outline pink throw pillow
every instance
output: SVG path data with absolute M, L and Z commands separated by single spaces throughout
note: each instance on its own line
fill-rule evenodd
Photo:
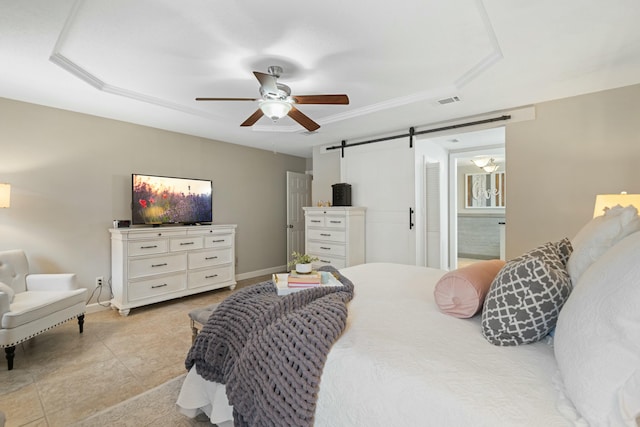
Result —
M 434 296 L 436 304 L 443 313 L 460 318 L 469 318 L 481 311 L 486 296 L 489 291 L 492 282 L 498 273 L 505 264 L 505 261 L 496 259 L 496 260 L 481 261 L 447 273 L 438 281 L 434 290 Z

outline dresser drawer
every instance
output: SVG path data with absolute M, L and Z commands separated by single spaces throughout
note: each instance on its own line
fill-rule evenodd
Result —
M 186 270 L 187 262 L 186 254 L 175 254 L 148 258 L 132 259 L 129 260 L 129 278 L 135 278 L 165 273 L 182 271 Z
M 151 255 L 154 254 L 166 253 L 168 250 L 168 241 L 165 239 L 159 239 L 155 240 L 128 241 L 128 252 L 129 256 Z
M 172 275 L 159 278 L 147 279 L 135 282 L 130 282 L 128 286 L 128 296 L 129 300 L 137 300 L 156 296 L 181 290 L 186 289 L 186 282 L 184 274 L 179 274 L 177 275 Z
M 311 241 L 309 241 L 306 250 L 310 255 L 319 256 L 323 255 L 344 256 L 345 254 L 345 245 L 334 243 L 326 243 Z
M 170 239 L 170 251 L 173 252 L 190 250 L 194 250 L 203 248 L 203 237 L 194 236 L 190 237 L 176 239 Z
M 330 228 L 335 228 L 344 229 L 346 225 L 346 217 L 343 215 L 326 215 L 325 218 L 325 227 Z
M 130 240 L 139 239 L 146 239 L 163 238 L 183 236 L 187 235 L 186 231 L 182 230 L 177 230 L 165 229 L 163 230 L 159 229 L 156 231 L 146 231 L 140 232 L 136 231 L 132 233 L 129 237 Z
M 229 282 L 233 279 L 232 266 L 230 265 L 191 272 L 189 274 L 189 288 L 194 288 L 212 285 L 219 283 Z
M 331 266 L 337 268 L 335 269 L 340 269 L 346 267 L 346 263 L 344 258 L 338 258 L 326 256 L 318 256 L 319 260 L 312 263 L 312 269 L 316 270 L 321 267 L 326 266 Z
M 324 227 L 325 225 L 325 216 L 323 215 L 313 215 L 307 214 L 306 219 L 305 217 L 306 226 L 309 227 Z
M 344 231 L 340 231 L 329 229 L 324 230 L 308 229 L 308 239 L 317 240 L 322 240 L 336 242 L 345 242 L 346 238 L 346 235 Z
M 188 263 L 189 269 L 195 269 L 224 264 L 232 263 L 232 250 L 225 248 L 220 249 L 214 249 L 205 251 L 189 253 L 188 256 Z
M 204 235 L 213 234 L 214 230 L 205 226 L 196 226 L 187 230 L 187 235 L 192 236 L 196 236 L 196 235 L 200 236 Z
M 228 247 L 232 246 L 233 240 L 233 235 L 229 234 L 213 234 L 204 237 L 204 248 Z

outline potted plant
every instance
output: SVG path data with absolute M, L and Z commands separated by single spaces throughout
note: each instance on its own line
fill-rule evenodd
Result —
M 288 263 L 289 267 L 295 266 L 295 271 L 299 273 L 310 273 L 312 270 L 312 262 L 320 260 L 319 258 L 310 256 L 311 255 L 299 253 L 295 251 L 291 253 L 292 260 Z

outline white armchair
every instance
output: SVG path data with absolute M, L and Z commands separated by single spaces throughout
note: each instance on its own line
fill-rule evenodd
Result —
M 78 319 L 80 333 L 83 333 L 84 315 L 86 305 L 87 289 L 78 287 L 75 274 L 29 274 L 28 263 L 25 253 L 21 250 L 0 251 L 0 347 L 4 348 L 9 370 L 13 369 L 13 363 L 16 345 L 65 322 L 74 318 Z

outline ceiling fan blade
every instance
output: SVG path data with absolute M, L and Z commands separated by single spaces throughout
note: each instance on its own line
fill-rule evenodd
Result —
M 270 74 L 263 73 L 255 71 L 253 72 L 259 83 L 260 81 L 261 86 L 265 92 L 269 93 L 278 94 L 277 81 L 276 77 Z
M 307 129 L 308 131 L 312 132 L 320 128 L 320 125 L 315 122 L 303 113 L 301 112 L 292 105 L 291 109 L 288 114 L 291 118 Z
M 349 105 L 349 97 L 345 94 L 336 94 L 334 95 L 296 95 L 292 97 L 296 103 L 301 104 L 332 104 Z
M 258 109 L 248 118 L 239 126 L 245 127 L 243 126 L 251 126 L 257 122 L 264 114 L 261 109 Z
M 259 99 L 255 98 L 213 98 L 199 97 L 194 99 L 197 101 L 255 101 Z

